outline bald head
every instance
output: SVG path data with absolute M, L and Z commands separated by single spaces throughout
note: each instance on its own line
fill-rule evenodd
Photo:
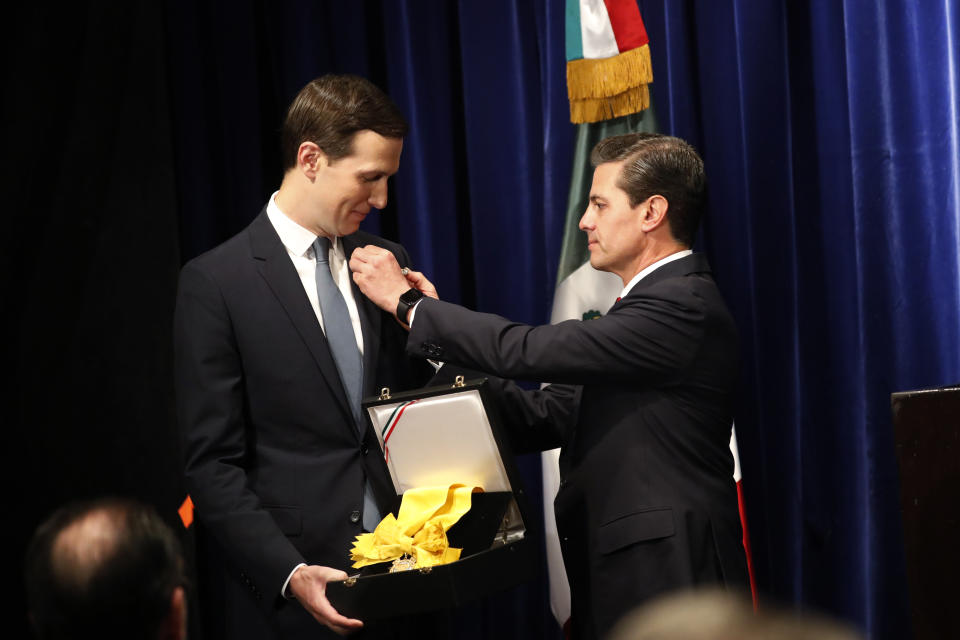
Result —
M 62 507 L 39 527 L 31 542 L 26 561 L 26 581 L 32 621 L 40 638 L 90 637 L 109 638 L 145 638 L 177 637 L 173 627 L 183 631 L 184 611 L 173 611 L 177 607 L 183 607 L 183 562 L 179 544 L 172 532 L 152 509 L 131 501 L 111 499 Z
M 81 515 L 57 534 L 53 542 L 50 557 L 51 568 L 58 583 L 79 590 L 89 589 L 90 584 L 106 561 L 117 553 L 117 542 L 125 527 L 123 510 L 116 505 L 107 505 Z

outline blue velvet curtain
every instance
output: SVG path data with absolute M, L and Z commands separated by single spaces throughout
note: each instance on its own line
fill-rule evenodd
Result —
M 877 639 L 907 635 L 906 591 L 889 397 L 891 391 L 960 382 L 960 144 L 958 140 L 960 11 L 955 2 L 848 0 L 835 2 L 639 0 L 650 37 L 655 76 L 653 93 L 663 131 L 689 139 L 703 152 L 710 181 L 710 211 L 698 244 L 708 254 L 742 335 L 743 385 L 737 420 L 754 552 L 762 598 L 822 609 L 848 619 Z M 569 181 L 573 128 L 568 122 L 564 72 L 562 2 L 548 1 L 246 2 L 167 4 L 166 22 L 183 260 L 222 241 L 254 217 L 280 179 L 276 137 L 283 109 L 300 86 L 325 71 L 366 74 L 393 95 L 413 126 L 382 218 L 367 218 L 371 229 L 402 241 L 447 299 L 530 323 L 548 320 Z M 479 609 L 478 637 L 543 637 L 553 634 L 540 581 Z M 536 460 L 525 461 L 525 475 L 536 494 Z
M 824 608 L 852 621 L 875 638 L 907 637 L 906 593 L 889 393 L 960 381 L 960 146 L 958 142 L 958 108 L 960 11 L 955 2 L 849 1 L 839 2 L 641 2 L 653 49 L 658 114 L 665 130 L 694 141 L 703 152 L 711 183 L 710 218 L 701 237 L 742 331 L 745 381 L 738 419 L 749 518 L 761 588 L 780 599 Z

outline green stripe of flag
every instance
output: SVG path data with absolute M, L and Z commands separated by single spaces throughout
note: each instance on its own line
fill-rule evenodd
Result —
M 565 49 L 567 61 L 579 59 L 583 58 L 582 39 L 580 17 L 579 0 L 567 0 L 566 4 L 565 27 Z

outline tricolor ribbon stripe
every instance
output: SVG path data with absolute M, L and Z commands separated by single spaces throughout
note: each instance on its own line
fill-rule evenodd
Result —
M 419 399 L 415 399 L 401 404 L 395 407 L 383 428 L 381 434 L 384 443 L 385 461 L 389 461 L 389 456 L 388 441 L 391 436 L 403 413 L 407 407 L 419 401 Z

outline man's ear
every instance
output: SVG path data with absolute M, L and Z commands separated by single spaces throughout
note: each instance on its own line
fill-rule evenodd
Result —
M 667 212 L 669 207 L 668 202 L 662 195 L 654 195 L 647 199 L 647 205 L 642 222 L 642 231 L 649 233 L 667 223 Z
M 326 155 L 317 144 L 309 141 L 305 141 L 299 146 L 297 156 L 297 165 L 299 170 L 301 170 L 308 179 L 313 180 L 321 169 L 328 164 L 328 159 Z

